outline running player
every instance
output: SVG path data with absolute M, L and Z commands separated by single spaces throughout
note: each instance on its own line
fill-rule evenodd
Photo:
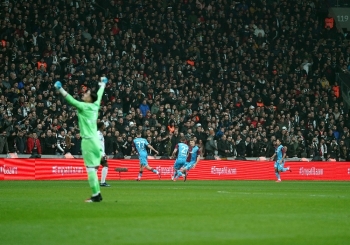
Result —
M 160 153 L 152 147 L 148 142 L 147 140 L 141 137 L 141 132 L 137 132 L 136 136 L 138 137 L 134 139 L 133 143 L 138 153 L 140 162 L 140 169 L 139 174 L 136 180 L 139 181 L 140 181 L 143 173 L 143 171 L 145 168 L 150 171 L 158 175 L 158 176 L 160 180 L 160 174 L 157 170 L 150 167 L 147 160 L 148 155 L 146 147 L 149 148 L 158 154 Z
M 181 168 L 185 165 L 188 154 L 188 152 L 189 148 L 187 144 L 185 144 L 186 140 L 185 136 L 180 139 L 180 143 L 177 144 L 172 154 L 172 159 L 173 157 L 174 159 L 177 154 L 176 160 L 174 164 L 174 175 L 172 176 L 172 180 L 175 181 L 178 177 L 178 175 L 182 176 L 182 174 L 180 171 Z
M 98 135 L 102 150 L 102 157 L 100 163 L 101 167 L 102 165 L 101 177 L 100 186 L 105 187 L 110 187 L 110 185 L 106 183 L 106 179 L 108 172 L 108 166 L 107 157 L 105 153 L 105 144 L 103 132 L 105 128 L 105 124 L 103 122 L 99 122 L 97 126 L 98 128 L 98 132 L 97 130 Z
M 291 168 L 290 167 L 284 168 L 285 160 L 287 153 L 286 155 L 287 151 L 287 146 L 283 146 L 284 157 L 283 160 L 278 169 L 279 173 L 288 171 L 291 172 L 292 172 Z
M 281 182 L 280 173 L 280 172 L 291 171 L 290 168 L 291 167 L 285 168 L 284 167 L 284 163 L 286 156 L 286 152 L 287 148 L 282 145 L 281 146 L 281 142 L 278 138 L 276 141 L 276 147 L 274 155 L 270 158 L 270 160 L 274 159 L 275 156 L 277 156 L 276 162 L 274 164 L 275 174 L 277 178 L 277 181 L 275 182 Z
M 195 142 L 196 142 L 195 139 L 191 139 L 189 143 L 190 143 L 189 152 L 185 165 L 180 169 L 181 174 L 182 173 L 184 177 L 184 181 L 188 180 L 187 179 L 187 175 L 189 170 L 196 167 L 196 166 L 200 160 L 200 150 L 198 146 L 197 146 Z
M 77 108 L 78 112 L 78 121 L 81 135 L 82 139 L 82 153 L 85 165 L 87 170 L 88 178 L 89 185 L 92 191 L 92 195 L 91 198 L 87 199 L 86 202 L 98 202 L 102 201 L 102 196 L 100 192 L 100 187 L 97 174 L 97 168 L 99 167 L 102 155 L 102 151 L 100 143 L 98 138 L 97 131 L 97 121 L 100 104 L 105 87 L 108 80 L 106 77 L 101 77 L 100 87 L 97 94 L 93 92 L 89 89 L 84 92 L 82 96 L 82 102 L 76 100 L 62 88 L 61 82 L 57 81 L 54 85 L 55 87 L 67 101 L 68 103 Z

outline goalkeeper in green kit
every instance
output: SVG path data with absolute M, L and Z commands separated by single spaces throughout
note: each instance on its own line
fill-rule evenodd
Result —
M 97 170 L 100 164 L 101 159 L 103 152 L 98 138 L 97 129 L 97 125 L 98 113 L 100 106 L 100 104 L 105 87 L 108 80 L 106 77 L 101 77 L 100 87 L 97 94 L 89 90 L 85 91 L 82 97 L 82 102 L 76 100 L 62 88 L 61 82 L 57 81 L 54 85 L 57 90 L 64 96 L 68 103 L 77 108 L 78 112 L 78 119 L 80 131 L 82 138 L 82 153 L 88 176 L 88 181 L 90 186 L 92 190 L 92 197 L 88 199 L 84 202 L 98 202 L 102 201 L 102 197 L 100 191 L 100 186 L 97 174 Z

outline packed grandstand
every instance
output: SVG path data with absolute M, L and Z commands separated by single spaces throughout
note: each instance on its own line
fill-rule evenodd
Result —
M 105 125 L 105 150 L 107 154 L 122 158 L 136 154 L 132 142 L 138 130 L 142 130 L 143 135 L 161 156 L 170 156 L 175 146 L 183 135 L 188 140 L 195 137 L 204 157 L 218 156 L 224 158 L 270 157 L 275 151 L 274 141 L 279 138 L 287 149 L 287 157 L 350 160 L 350 123 L 348 106 L 343 98 L 338 76 L 350 74 L 350 36 L 328 12 L 328 1 L 318 0 L 301 1 L 291 0 L 270 1 L 260 0 L 253 1 L 209 0 L 107 1 L 57 0 L 27 1 L 3 0 L 0 15 L 0 130 L 0 153 L 51 155 L 81 155 L 81 141 L 76 109 L 68 105 L 52 86 L 57 81 L 61 81 L 65 89 L 77 99 L 86 88 L 96 90 L 100 76 L 107 76 L 110 81 L 103 97 L 99 118 Z

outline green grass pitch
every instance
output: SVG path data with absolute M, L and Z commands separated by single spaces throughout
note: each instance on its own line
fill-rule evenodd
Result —
M 117 244 L 250 244 L 282 245 L 319 244 L 350 244 L 350 182 L 284 182 L 278 183 L 267 181 L 191 181 L 186 182 L 156 181 L 111 181 L 112 188 L 102 188 L 103 203 L 83 203 L 90 193 L 87 181 L 0 181 L 0 244 L 5 245 L 13 244 L 40 245 L 94 244 L 96 245 Z

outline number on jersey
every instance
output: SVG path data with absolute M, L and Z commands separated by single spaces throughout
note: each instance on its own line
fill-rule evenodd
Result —
M 143 150 L 145 149 L 144 144 L 145 146 L 144 142 L 136 142 L 136 143 L 138 147 L 138 149 Z
M 188 148 L 185 147 L 184 149 L 183 147 L 180 153 L 181 156 L 187 156 Z

